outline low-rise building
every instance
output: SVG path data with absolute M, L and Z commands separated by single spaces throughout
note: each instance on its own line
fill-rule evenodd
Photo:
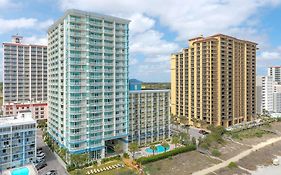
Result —
M 30 110 L 32 114 L 32 117 L 36 120 L 38 120 L 47 119 L 48 111 L 48 107 L 46 102 L 27 102 L 23 103 L 8 103 L 3 105 L 3 115 L 8 116 L 12 115 L 16 115 L 20 112 L 23 111 Z
M 170 137 L 170 90 L 138 90 L 134 91 L 129 91 L 129 142 L 136 142 L 140 145 L 142 145 L 154 142 L 163 140 Z
M 32 163 L 35 159 L 36 155 L 36 121 L 32 117 L 32 113 L 29 111 L 20 111 L 17 116 L 12 116 L 6 117 L 4 116 L 0 118 L 0 172 L 5 170 L 22 166 L 28 164 Z

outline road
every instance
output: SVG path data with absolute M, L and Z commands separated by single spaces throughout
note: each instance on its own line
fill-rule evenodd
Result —
M 58 175 L 68 175 L 67 171 L 64 168 L 58 161 L 53 153 L 49 148 L 43 141 L 42 137 L 42 133 L 41 129 L 38 129 L 37 132 L 37 148 L 42 148 L 46 156 L 46 160 L 47 166 L 39 170 L 38 173 L 40 175 L 45 175 L 46 173 L 47 172 L 51 170 L 56 170 L 58 171 Z
M 252 153 L 253 152 L 271 144 L 276 142 L 281 141 L 281 137 L 276 137 L 278 138 L 272 138 L 264 142 L 262 142 L 245 151 L 244 151 L 237 155 L 227 160 L 213 166 L 199 171 L 193 173 L 193 175 L 204 175 L 209 173 L 214 172 L 229 165 L 230 162 L 236 162 Z

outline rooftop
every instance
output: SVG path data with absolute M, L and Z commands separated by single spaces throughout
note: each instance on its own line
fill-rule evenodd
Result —
M 74 15 L 87 16 L 91 16 L 97 18 L 109 20 L 114 21 L 116 21 L 120 23 L 127 24 L 131 21 L 129 20 L 117 17 L 106 15 L 101 14 L 92 12 L 88 12 L 75 9 L 69 9 L 68 11 L 67 9 L 63 16 L 56 21 L 54 22 L 56 23 L 52 24 L 48 29 L 48 33 L 51 30 L 61 22 L 69 15 Z
M 18 115 L 10 116 L 6 116 L 0 117 L 0 127 L 8 126 L 19 125 L 32 123 L 36 123 L 36 121 L 32 118 L 32 114 L 30 110 L 25 110 L 27 111 L 21 111 Z
M 162 89 L 160 90 L 133 90 L 128 92 L 131 93 L 150 93 L 165 92 L 170 92 L 170 90 L 168 89 Z

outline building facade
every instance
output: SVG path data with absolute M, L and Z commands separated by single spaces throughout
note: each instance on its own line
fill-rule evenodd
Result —
M 259 87 L 260 87 L 260 91 L 257 91 L 257 96 L 261 96 L 260 101 L 257 101 L 257 109 L 259 109 L 260 110 L 256 112 L 259 114 L 261 114 L 265 112 L 273 112 L 273 86 L 274 84 L 272 76 L 258 76 L 256 86 Z
M 160 141 L 170 137 L 170 90 L 137 90 L 135 91 L 130 91 L 129 94 L 129 141 L 138 143 L 140 145 L 148 144 L 156 141 Z
M 4 105 L 2 109 L 3 111 L 3 115 L 7 116 L 16 115 L 20 112 L 23 111 L 30 110 L 32 114 L 32 117 L 37 120 L 47 119 L 48 112 L 48 107 L 46 102 L 36 103 L 31 103 L 28 102 L 24 103 L 8 103 Z
M 65 14 L 48 29 L 48 131 L 53 138 L 60 146 L 64 147 L 72 154 L 89 153 L 93 159 L 103 158 L 107 153 L 108 149 L 112 149 L 113 145 L 118 143 L 123 144 L 123 149 L 127 150 L 128 126 L 128 41 L 129 36 L 128 31 L 129 20 L 89 12 L 85 12 L 77 10 L 67 10 Z
M 188 124 L 195 125 L 207 124 L 221 125 L 227 127 L 245 121 L 250 121 L 255 117 L 256 111 L 255 107 L 256 89 L 256 43 L 239 39 L 229 36 L 220 34 L 204 38 L 204 37 L 193 38 L 189 40 L 189 48 L 185 48 L 180 52 L 171 55 L 171 115 L 179 117 L 187 117 Z
M 23 166 L 23 165 L 32 163 L 36 157 L 36 120 L 33 119 L 30 111 L 22 111 L 17 115 L 10 117 L 0 117 L 0 172 L 7 169 Z
M 281 66 L 272 66 L 274 67 L 269 67 L 268 70 L 268 76 L 272 76 L 274 82 L 276 82 L 280 84 L 281 84 Z
M 273 112 L 276 113 L 281 113 L 281 84 L 278 84 L 276 81 L 273 86 Z
M 17 102 L 27 102 L 25 101 L 34 102 L 41 102 L 47 100 L 47 46 L 42 45 L 24 44 L 22 42 L 23 37 L 19 36 L 13 36 L 12 42 L 3 43 L 4 57 L 4 64 L 3 71 L 4 75 L 3 90 L 3 104 Z

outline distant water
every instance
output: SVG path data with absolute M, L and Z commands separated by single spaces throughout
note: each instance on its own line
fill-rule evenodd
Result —
M 252 175 L 279 175 L 281 174 L 281 157 L 276 157 L 279 159 L 279 163 L 280 163 L 278 166 L 273 165 L 265 166 L 259 166 L 256 171 L 252 172 Z

